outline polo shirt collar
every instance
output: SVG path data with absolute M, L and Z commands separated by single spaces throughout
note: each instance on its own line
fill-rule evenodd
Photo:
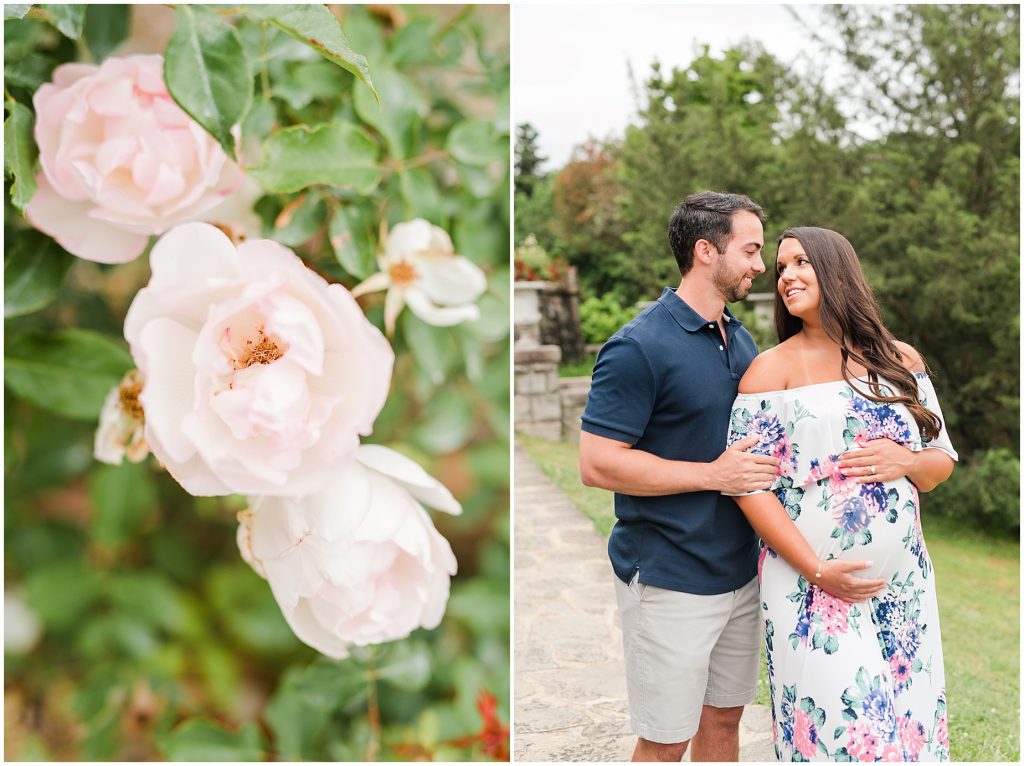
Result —
M 665 287 L 659 302 L 665 306 L 671 315 L 679 325 L 688 331 L 694 332 L 707 326 L 709 322 L 695 311 L 682 299 L 678 295 L 672 287 Z M 732 314 L 726 305 L 723 315 L 723 319 L 728 327 L 735 326 L 742 326 L 742 322 Z

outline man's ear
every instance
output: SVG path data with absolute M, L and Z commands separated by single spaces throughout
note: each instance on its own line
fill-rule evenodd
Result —
M 694 246 L 694 256 L 696 260 L 705 265 L 710 266 L 713 258 L 713 252 L 717 252 L 715 246 L 707 240 L 703 239 L 698 239 Z

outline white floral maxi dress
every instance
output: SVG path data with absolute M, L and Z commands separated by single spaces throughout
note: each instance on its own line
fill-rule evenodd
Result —
M 887 437 L 911 449 L 937 448 L 958 459 L 944 427 L 936 439 L 923 443 L 916 423 L 905 406 L 876 403 L 857 394 L 846 381 L 835 381 L 781 391 L 738 395 L 732 410 L 729 444 L 753 433 L 761 438 L 753 451 L 781 458 L 779 473 L 772 490 L 820 559 L 872 560 L 873 567 L 858 574 L 888 581 L 883 596 L 854 604 L 837 599 L 809 583 L 763 542 L 759 568 L 776 756 L 781 761 L 949 761 L 949 751 L 943 667 L 934 575 L 921 532 L 918 491 L 906 477 L 893 482 L 860 484 L 839 474 L 837 463 L 843 453 L 865 440 Z M 925 373 L 917 374 L 921 402 L 942 418 L 932 384 Z M 867 381 L 854 381 L 859 390 L 869 392 Z

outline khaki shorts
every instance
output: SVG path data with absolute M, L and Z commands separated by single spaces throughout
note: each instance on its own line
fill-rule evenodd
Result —
M 623 638 L 628 696 L 632 728 L 639 737 L 654 742 L 668 744 L 686 742 L 697 732 L 703 705 L 726 708 L 745 705 L 753 702 L 758 676 L 761 625 L 759 589 L 756 577 L 739 590 L 711 596 L 684 593 L 639 583 L 637 577 L 628 585 L 615 576 L 615 583 Z

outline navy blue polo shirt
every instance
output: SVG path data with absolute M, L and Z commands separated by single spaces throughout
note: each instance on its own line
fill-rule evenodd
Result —
M 724 320 L 728 344 L 724 344 L 717 321 L 704 320 L 670 288 L 666 288 L 659 300 L 622 328 L 601 349 L 593 372 L 592 385 L 581 423 L 584 431 L 626 443 L 665 459 L 711 463 L 725 450 L 730 413 L 740 379 L 758 351 L 750 333 L 726 310 Z M 614 493 L 616 521 L 609 540 L 609 553 L 615 574 L 627 583 L 639 572 L 639 582 L 667 589 L 705 595 L 724 593 L 742 587 L 756 575 L 756 536 L 733 499 L 713 490 L 660 496 L 644 497 Z

